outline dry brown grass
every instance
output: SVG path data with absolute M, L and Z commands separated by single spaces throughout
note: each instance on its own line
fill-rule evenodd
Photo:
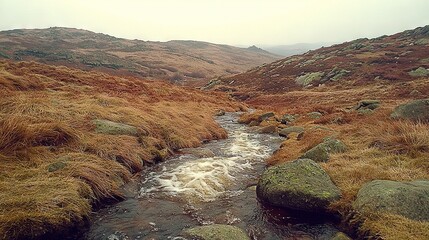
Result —
M 377 179 L 382 179 L 398 181 L 410 181 L 420 179 L 429 179 L 429 133 L 427 124 L 390 120 L 389 116 L 393 108 L 399 104 L 413 99 L 408 93 L 417 88 L 425 97 L 429 92 L 423 83 L 427 84 L 429 79 L 421 79 L 406 84 L 400 83 L 392 83 L 382 88 L 376 84 L 349 90 L 340 90 L 330 89 L 294 92 L 281 95 L 262 95 L 248 102 L 255 105 L 262 109 L 276 111 L 278 115 L 286 113 L 295 114 L 302 114 L 300 118 L 292 124 L 306 129 L 302 140 L 288 139 L 284 141 L 281 149 L 268 159 L 268 164 L 276 164 L 296 159 L 307 150 L 320 142 L 327 136 L 334 136 L 343 141 L 348 147 L 348 152 L 331 154 L 330 159 L 327 163 L 321 163 L 322 167 L 328 172 L 334 182 L 342 191 L 342 198 L 331 206 L 332 210 L 341 214 L 346 222 L 352 228 L 357 229 L 359 235 L 363 238 L 404 239 L 428 239 L 429 233 L 427 222 L 419 222 L 395 215 L 374 215 L 367 219 L 363 219 L 355 214 L 351 206 L 356 197 L 358 191 L 365 183 Z M 375 95 L 381 102 L 381 106 L 373 114 L 365 115 L 349 110 L 363 99 L 373 99 Z M 308 119 L 305 114 L 312 111 L 317 111 L 324 114 L 322 118 L 315 120 Z
M 41 237 L 45 234 L 61 230 L 74 224 L 81 224 L 91 211 L 91 206 L 107 199 L 121 199 L 120 186 L 130 179 L 132 173 L 142 170 L 146 164 L 161 161 L 178 148 L 199 146 L 205 140 L 223 138 L 227 135 L 213 120 L 213 115 L 218 109 L 237 110 L 242 106 L 229 100 L 225 95 L 217 93 L 206 94 L 193 89 L 185 89 L 159 82 L 148 82 L 140 79 L 115 77 L 95 72 L 87 72 L 61 67 L 55 67 L 29 62 L 12 63 L 8 62 L 0 62 L 0 145 L 0 239 L 10 239 L 28 237 Z M 94 119 L 104 119 L 134 126 L 139 130 L 137 136 L 101 134 L 95 131 Z

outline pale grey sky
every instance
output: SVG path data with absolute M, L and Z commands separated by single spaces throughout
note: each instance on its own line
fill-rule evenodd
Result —
M 188 40 L 197 40 L 235 45 L 255 45 L 263 44 L 278 45 L 298 43 L 329 42 L 341 42 L 363 37 L 375 37 L 386 34 L 390 34 L 429 24 L 429 0 L 219 0 L 215 1 L 195 0 L 0 0 L 0 31 L 21 28 L 44 28 L 56 26 L 80 28 L 124 38 L 159 41 L 166 41 L 175 39 Z

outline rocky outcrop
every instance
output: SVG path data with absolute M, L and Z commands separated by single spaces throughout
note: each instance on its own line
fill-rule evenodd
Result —
M 139 132 L 137 128 L 133 126 L 121 123 L 113 122 L 113 121 L 98 119 L 96 119 L 92 121 L 95 126 L 95 132 L 100 133 L 112 135 L 126 135 L 137 136 Z
M 348 149 L 347 148 L 345 144 L 339 140 L 330 138 L 327 138 L 321 143 L 312 148 L 303 154 L 300 158 L 308 158 L 313 160 L 317 162 L 328 162 L 330 153 L 337 153 L 344 152 Z
M 295 80 L 296 83 L 302 86 L 308 86 L 312 84 L 313 82 L 320 81 L 324 75 L 324 72 L 311 72 L 313 73 L 308 73 L 298 77 Z
M 340 190 L 334 185 L 329 176 L 317 163 L 309 159 L 299 159 L 294 161 L 271 167 L 264 172 L 259 181 L 257 187 L 257 196 L 262 200 L 275 206 L 310 212 L 324 212 L 329 204 L 339 199 L 341 196 Z
M 407 103 L 399 106 L 395 108 L 390 116 L 394 119 L 406 119 L 410 120 L 417 121 L 429 122 L 429 99 L 421 99 L 423 100 L 418 100 Z
M 189 229 L 183 231 L 182 236 L 192 239 L 205 240 L 227 240 L 225 239 L 232 240 L 251 240 L 244 231 L 239 228 L 234 226 L 217 224 L 212 224 L 214 225 L 209 225 L 197 227 Z
M 375 180 L 366 184 L 359 190 L 356 201 L 353 204 L 353 208 L 358 212 L 364 216 L 369 215 L 375 212 L 382 213 L 389 213 L 401 215 L 411 219 L 423 221 L 429 221 L 429 181 L 424 180 L 409 182 L 400 182 L 385 180 Z

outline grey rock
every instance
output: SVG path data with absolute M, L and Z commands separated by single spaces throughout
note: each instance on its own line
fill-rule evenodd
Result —
M 369 215 L 375 212 L 382 213 L 388 213 L 397 214 L 412 219 L 422 221 L 429 221 L 429 181 L 424 180 L 409 182 L 400 182 L 385 180 L 374 180 L 364 185 L 359 191 L 357 195 L 357 198 L 353 204 L 353 208 L 358 212 L 364 216 Z
M 112 135 L 125 135 L 138 136 L 139 131 L 136 127 L 129 125 L 121 123 L 113 122 L 113 121 L 98 119 L 96 119 L 92 121 L 96 128 L 95 127 L 95 132 L 100 133 Z
M 391 114 L 391 118 L 396 119 L 406 119 L 416 121 L 429 122 L 429 99 L 421 99 L 423 100 L 418 100 L 403 104 L 395 108 Z
M 329 204 L 337 200 L 341 197 L 341 191 L 334 185 L 329 176 L 317 163 L 310 159 L 299 159 L 294 161 L 285 163 L 280 165 L 268 168 L 262 175 L 257 186 L 257 196 L 261 199 L 275 206 L 304 211 L 311 212 L 324 212 Z
M 303 154 L 300 158 L 308 158 L 313 160 L 317 162 L 327 162 L 329 159 L 329 154 L 334 153 L 346 152 L 347 148 L 345 144 L 339 140 L 330 138 L 328 138 L 328 139 L 312 148 Z

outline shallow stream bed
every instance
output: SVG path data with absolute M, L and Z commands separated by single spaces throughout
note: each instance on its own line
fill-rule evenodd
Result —
M 212 141 L 199 148 L 190 150 L 185 154 L 180 154 L 170 160 L 149 168 L 142 172 L 140 180 L 125 187 L 128 195 L 126 200 L 103 209 L 94 214 L 93 221 L 88 229 L 79 235 L 78 239 L 107 239 L 111 240 L 134 239 L 181 239 L 180 234 L 183 229 L 203 225 L 215 223 L 233 225 L 245 230 L 252 239 L 330 239 L 337 231 L 331 220 L 321 216 L 287 211 L 262 204 L 256 198 L 255 183 L 265 167 L 264 160 L 268 157 L 280 146 L 282 139 L 275 135 L 257 133 L 249 127 L 237 123 L 238 114 L 228 112 L 225 116 L 217 117 L 218 123 L 227 130 L 229 137 L 223 140 Z

